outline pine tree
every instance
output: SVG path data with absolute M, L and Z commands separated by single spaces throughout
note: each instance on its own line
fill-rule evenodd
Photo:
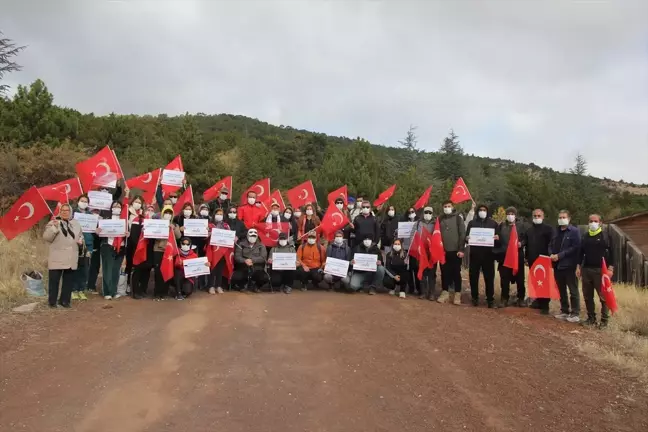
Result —
M 403 147 L 406 151 L 406 162 L 409 167 L 415 162 L 417 157 L 420 152 L 418 148 L 417 141 L 417 137 L 415 133 L 416 126 L 410 125 L 405 137 L 404 140 L 398 140 L 399 145 Z
M 21 66 L 11 60 L 14 57 L 24 49 L 24 46 L 18 46 L 10 39 L 2 37 L 3 34 L 0 30 L 0 83 L 6 73 L 8 73 L 21 70 Z M 0 96 L 4 95 L 8 89 L 8 85 L 0 84 Z
M 457 136 L 451 128 L 449 135 L 445 138 L 443 143 L 436 156 L 435 170 L 437 177 L 442 180 L 447 180 L 449 179 L 453 181 L 460 177 L 464 177 L 464 166 L 463 162 L 464 158 L 464 153 Z

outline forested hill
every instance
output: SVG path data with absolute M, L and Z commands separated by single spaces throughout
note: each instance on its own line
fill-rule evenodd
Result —
M 37 81 L 28 87 L 19 87 L 13 99 L 0 99 L 0 206 L 3 211 L 32 184 L 43 186 L 74 176 L 74 164 L 108 143 L 116 152 L 128 177 L 165 166 L 177 154 L 181 153 L 188 178 L 199 198 L 202 191 L 224 176 L 232 175 L 234 179 L 234 196 L 238 196 L 249 184 L 261 178 L 271 176 L 273 189 L 285 190 L 307 179 L 313 180 L 320 202 L 325 201 L 326 193 L 346 183 L 352 196 L 361 193 L 372 198 L 394 182 L 399 187 L 391 202 L 400 212 L 413 203 L 430 184 L 434 185 L 431 202 L 438 212 L 441 203 L 449 194 L 454 178 L 463 176 L 475 200 L 488 203 L 493 208 L 514 205 L 527 217 L 534 207 L 543 207 L 552 218 L 560 208 L 567 208 L 574 213 L 574 222 L 584 222 L 589 212 L 601 212 L 607 219 L 648 209 L 648 187 L 613 182 L 587 176 L 585 159 L 578 160 L 571 174 L 503 160 L 464 155 L 459 138 L 450 134 L 437 152 L 419 152 L 414 131 L 403 131 L 403 141 L 391 147 L 373 145 L 362 139 L 343 138 L 270 124 L 243 116 L 195 114 L 172 117 L 166 115 L 150 116 L 122 115 L 96 116 L 56 106 L 43 81 Z

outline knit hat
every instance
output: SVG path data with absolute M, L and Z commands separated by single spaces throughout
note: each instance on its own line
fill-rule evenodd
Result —
M 354 197 L 350 196 L 348 196 L 347 201 L 350 204 L 354 204 L 356 201 Z
M 508 207 L 505 212 L 507 213 L 505 214 L 513 213 L 511 214 L 517 215 L 517 209 L 515 207 L 511 206 L 512 207 Z
M 286 233 L 282 232 L 281 232 L 278 237 L 279 240 L 287 240 L 288 236 Z
M 203 209 L 203 208 L 208 209 L 209 209 L 208 205 L 204 203 L 199 206 L 199 211 Z
M 220 190 L 221 193 L 229 194 L 229 191 L 227 187 L 223 186 Z

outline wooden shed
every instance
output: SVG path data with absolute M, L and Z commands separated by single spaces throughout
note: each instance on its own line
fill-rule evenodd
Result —
M 645 256 L 648 256 L 648 211 L 617 219 L 610 222 L 610 223 L 615 224 L 625 233 L 629 241 L 632 241 L 640 250 Z
M 648 211 L 617 219 L 610 222 L 612 238 L 618 258 L 619 256 L 618 264 L 621 268 L 617 278 L 621 281 L 633 283 L 639 286 L 644 286 L 648 285 L 648 238 Z

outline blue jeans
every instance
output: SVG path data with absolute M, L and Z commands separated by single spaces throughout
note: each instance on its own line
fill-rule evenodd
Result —
M 358 291 L 362 289 L 365 283 L 369 283 L 370 286 L 373 287 L 381 286 L 385 274 L 385 270 L 383 266 L 378 266 L 376 272 L 356 271 L 353 272 L 351 277 L 350 284 L 351 290 Z

